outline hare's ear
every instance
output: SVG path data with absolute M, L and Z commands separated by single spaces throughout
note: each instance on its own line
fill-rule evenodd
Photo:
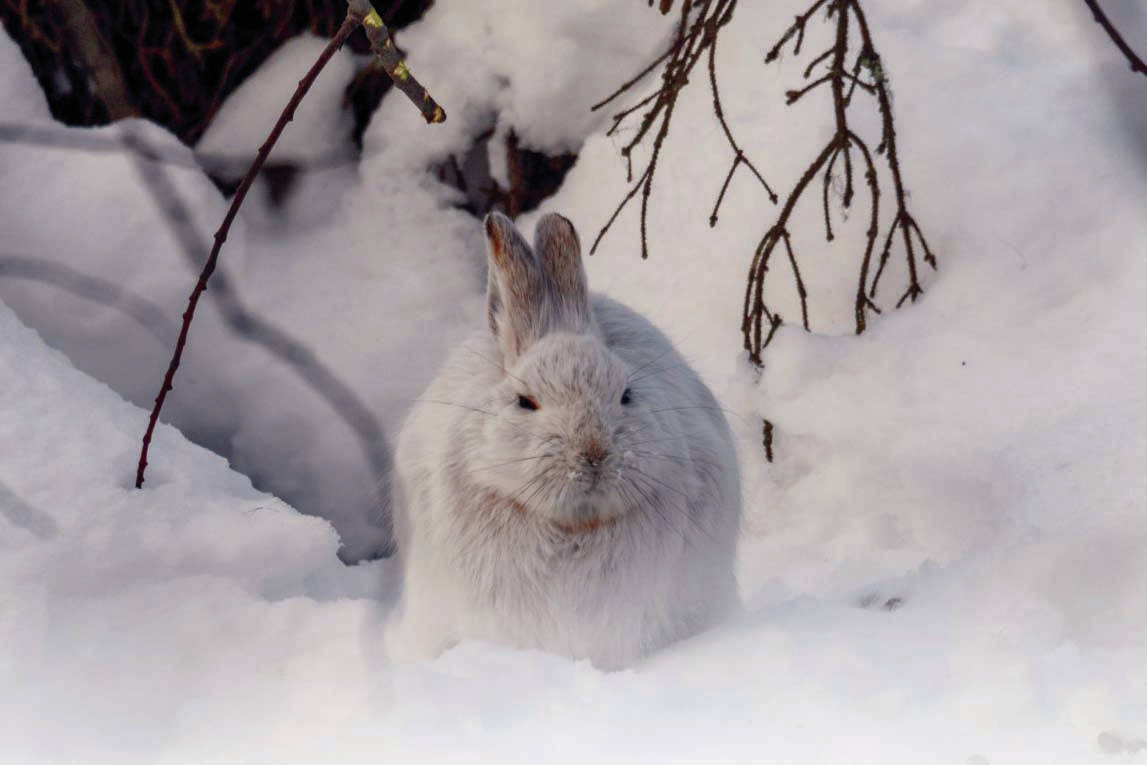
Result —
M 544 333 L 543 311 L 546 287 L 542 273 L 529 246 L 506 216 L 499 213 L 491 213 L 484 219 L 488 250 L 487 307 L 489 325 L 501 349 L 506 366 L 510 365 Z
M 590 325 L 587 279 L 582 261 L 579 238 L 571 222 L 561 215 L 550 213 L 540 218 L 535 231 L 534 250 L 546 278 L 550 301 L 549 312 L 556 328 L 577 332 L 585 331 Z

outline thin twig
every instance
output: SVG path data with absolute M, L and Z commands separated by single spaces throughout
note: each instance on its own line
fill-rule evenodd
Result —
M 173 379 L 180 362 L 196 307 L 216 266 L 221 249 L 241 205 L 271 150 L 289 121 L 293 118 L 295 110 L 324 66 L 359 24 L 359 19 L 349 12 L 343 23 L 298 85 L 294 93 L 258 152 L 247 173 L 238 187 L 221 225 L 214 235 L 214 244 L 188 302 L 174 352 L 149 418 L 138 463 L 135 486 L 140 489 L 144 481 L 148 451 L 159 416 L 168 392 L 173 389 Z
M 709 48 L 708 63 L 708 70 L 713 109 L 728 143 L 734 152 L 734 159 L 720 191 L 709 220 L 711 228 L 716 225 L 720 206 L 729 185 L 738 167 L 743 164 L 751 171 L 765 190 L 771 202 L 776 203 L 778 198 L 761 173 L 746 155 L 736 140 L 726 120 L 718 86 L 718 80 L 716 72 L 716 58 L 718 35 L 714 32 Z M 731 19 L 735 4 L 735 0 L 727 9 L 725 18 L 717 26 L 725 25 Z
M 896 214 L 890 227 L 890 235 L 881 256 L 881 273 L 888 256 L 892 240 L 891 232 L 899 226 L 905 247 L 905 255 L 909 271 L 909 284 L 906 292 L 897 304 L 898 308 L 908 297 L 913 301 L 923 293 L 919 280 L 912 234 L 914 230 L 918 232 L 919 228 L 907 209 L 905 188 L 902 178 L 896 142 L 896 134 L 887 82 L 879 57 L 875 50 L 871 34 L 865 17 L 859 6 L 859 0 L 850 0 L 862 39 L 862 47 L 860 59 L 873 75 L 876 96 L 882 121 L 882 141 L 876 150 L 885 154 L 893 180 L 896 205 Z M 924 259 L 934 270 L 937 266 L 936 259 L 921 235 L 919 239 L 924 251 Z M 870 299 L 875 296 L 878 279 L 874 279 L 869 295 Z M 858 324 L 858 332 L 864 328 Z
M 804 70 L 802 79 L 808 80 L 817 66 L 829 61 L 827 73 L 797 89 L 786 91 L 786 102 L 790 105 L 821 85 L 830 85 L 835 132 L 792 189 L 778 217 L 760 241 L 754 253 L 747 280 L 742 325 L 744 345 L 754 363 L 761 364 L 761 352 L 774 335 L 780 318 L 765 302 L 764 284 L 772 251 L 782 241 L 793 272 L 801 307 L 802 325 L 809 330 L 807 296 L 798 266 L 798 259 L 787 226 L 795 204 L 816 176 L 822 173 L 822 206 L 826 240 L 834 241 L 829 191 L 833 183 L 838 158 L 842 160 L 844 180 L 839 202 L 846 210 L 852 205 L 855 189 L 852 150 L 859 152 L 870 202 L 870 219 L 861 256 L 854 306 L 856 333 L 866 330 L 866 311 L 881 312 L 874 300 L 876 289 L 888 261 L 896 232 L 901 234 L 909 273 L 908 288 L 896 305 L 915 299 L 923 293 L 917 270 L 917 246 L 923 250 L 923 260 L 935 269 L 937 263 L 917 224 L 907 209 L 907 195 L 902 178 L 887 81 L 859 0 L 817 0 L 803 13 L 797 16 L 766 56 L 766 63 L 777 59 L 783 47 L 792 39 L 794 56 L 799 54 L 808 22 L 825 4 L 828 18 L 834 25 L 834 41 L 832 47 L 814 57 Z M 875 97 L 881 119 L 881 140 L 875 151 L 885 155 L 892 178 L 896 208 L 870 285 L 869 273 L 879 231 L 880 187 L 872 151 L 864 139 L 850 128 L 847 111 L 857 90 Z M 846 66 L 850 35 L 859 35 L 859 52 L 851 66 Z M 762 337 L 764 319 L 769 321 L 769 332 Z M 869 80 L 861 79 L 861 69 L 867 70 Z
M 167 394 L 173 387 L 174 376 L 179 366 L 196 307 L 216 267 L 219 255 L 230 228 L 250 188 L 286 125 L 292 120 L 296 109 L 321 71 L 333 55 L 360 24 L 364 25 L 372 46 L 396 84 L 419 108 L 428 124 L 445 120 L 445 113 L 414 78 L 394 48 L 385 25 L 367 0 L 348 0 L 347 15 L 339 28 L 299 83 L 237 189 L 221 224 L 214 236 L 214 243 L 188 301 L 172 358 L 153 407 L 142 443 L 135 484 L 138 489 L 144 482 L 148 451 Z
M 428 124 L 444 122 L 446 118 L 446 113 L 414 76 L 394 45 L 387 26 L 368 0 L 348 0 L 348 18 L 354 16 L 362 24 L 372 50 L 394 83 L 420 111 Z
M 600 109 L 633 89 L 658 66 L 662 66 L 660 89 L 615 114 L 608 135 L 614 134 L 625 120 L 644 109 L 636 132 L 620 150 L 627 167 L 626 179 L 631 185 L 595 238 L 590 250 L 592 254 L 625 207 L 641 192 L 640 226 L 641 256 L 646 259 L 649 253 L 647 227 L 649 203 L 664 142 L 669 133 L 679 94 L 689 82 L 691 73 L 700 61 L 706 60 L 714 114 L 733 153 L 731 164 L 722 183 L 709 219 L 711 227 L 716 224 L 719 210 L 734 175 L 741 166 L 747 168 L 761 185 L 772 202 L 776 203 L 777 197 L 758 168 L 746 154 L 734 136 L 725 116 L 716 76 L 716 48 L 720 30 L 731 21 L 738 0 L 683 0 L 673 43 L 638 74 L 624 83 L 591 109 Z M 632 164 L 634 150 L 652 136 L 652 148 L 644 169 L 634 183 Z
M 1083 0 L 1091 11 L 1095 20 L 1104 30 L 1129 63 L 1131 70 L 1147 76 L 1147 63 L 1128 45 L 1119 32 L 1110 21 L 1099 5 L 1097 0 Z
M 762 315 L 769 314 L 763 295 L 765 278 L 770 254 L 780 238 L 800 196 L 837 147 L 835 136 L 805 171 L 789 195 L 776 222 L 763 237 L 756 251 L 749 275 L 742 326 L 745 347 L 754 363 L 761 364 L 760 352 L 767 343 L 762 337 Z M 802 305 L 802 315 L 807 322 L 807 310 Z M 775 332 L 775 327 L 769 331 L 769 340 Z
M 797 15 L 794 22 L 766 55 L 764 63 L 770 63 L 778 57 L 781 49 L 794 33 L 798 35 L 798 40 L 794 48 L 794 56 L 799 55 L 801 42 L 803 38 L 804 28 L 810 18 L 827 0 L 817 0 L 805 13 Z
M 245 306 L 222 264 L 213 272 L 209 294 L 223 319 L 238 339 L 261 348 L 294 374 L 331 408 L 356 437 L 373 476 L 386 476 L 390 467 L 390 451 L 385 434 L 376 417 L 350 386 L 343 381 L 306 345 L 281 328 L 250 310 Z M 136 171 L 179 245 L 188 264 L 194 269 L 200 269 L 205 251 L 204 238 L 194 222 L 192 213 L 162 165 L 150 159 L 156 152 L 143 136 L 129 125 L 124 125 L 122 141 L 131 151 Z M 169 346 L 177 334 L 177 327 L 172 325 L 164 344 Z M 374 499 L 379 507 L 386 497 L 384 491 Z

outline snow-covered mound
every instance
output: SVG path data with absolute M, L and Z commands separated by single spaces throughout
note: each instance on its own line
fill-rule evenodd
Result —
M 279 689 L 250 685 L 254 674 L 291 687 L 290 675 L 309 672 L 344 638 L 358 644 L 357 621 L 366 635 L 387 579 L 378 567 L 346 568 L 336 558 L 337 536 L 327 522 L 297 514 L 279 500 L 253 490 L 247 478 L 230 471 L 223 459 L 189 443 L 167 425 L 157 429 L 149 488 L 132 488 L 139 436 L 147 414 L 75 369 L 0 304 L 0 428 L 5 440 L 0 472 L 0 762 L 152 760 L 173 744 L 181 730 L 196 730 L 201 714 L 225 698 L 254 710 L 289 702 Z M 330 639 L 318 639 L 319 624 L 330 618 Z
M 1145 177 L 1141 156 L 1144 90 L 1083 7 L 980 0 L 959 4 L 865 0 L 891 89 L 911 206 L 941 260 L 920 303 L 881 316 L 861 338 L 847 335 L 860 204 L 831 248 L 820 237 L 815 203 L 793 225 L 813 296 L 814 335 L 786 326 L 768 348 L 759 380 L 739 352 L 740 298 L 752 248 L 778 212 L 742 173 L 735 178 L 715 229 L 707 221 L 730 157 L 701 78 L 681 99 L 650 203 L 650 261 L 638 259 L 636 205 L 622 215 L 589 263 L 590 285 L 638 308 L 666 330 L 719 396 L 740 443 L 746 514 L 738 567 L 747 616 L 611 675 L 557 658 L 468 642 L 429 664 L 391 664 L 381 640 L 396 594 L 389 562 L 343 568 L 332 528 L 258 492 L 217 458 L 161 427 L 144 491 L 129 489 L 146 414 L 73 368 L 20 321 L 133 402 L 151 403 L 168 347 L 143 298 L 173 321 L 193 280 L 185 256 L 129 157 L 0 145 L 2 254 L 52 260 L 120 287 L 109 309 L 9 274 L 0 281 L 0 326 L 0 732 L 0 761 L 140 762 L 464 760 L 1035 763 L 1132 761 L 1147 755 L 1147 345 Z M 401 98 L 387 98 L 368 131 L 362 164 L 328 179 L 341 202 L 329 214 L 279 232 L 239 222 L 223 256 L 237 295 L 309 347 L 356 392 L 392 434 L 447 347 L 481 319 L 482 235 L 424 169 L 493 124 L 545 149 L 580 147 L 579 161 L 547 208 L 566 213 L 589 243 L 627 188 L 617 138 L 583 110 L 660 50 L 668 21 L 634 0 L 525 5 L 485 0 L 437 6 L 402 35 L 413 68 L 448 108 L 450 121 L 430 130 Z M 268 485 L 321 508 L 351 545 L 371 536 L 361 515 L 376 479 L 348 427 L 293 372 L 234 337 L 215 308 L 200 316 L 168 413 L 174 423 Z M 804 3 L 744 3 L 722 35 L 718 64 L 727 113 L 739 139 L 776 188 L 786 191 L 825 138 L 828 104 L 811 98 L 787 110 L 782 97 L 803 60 L 764 70 L 760 57 Z M 166 171 L 202 235 L 214 229 L 225 203 L 187 155 Z M 125 128 L 169 152 L 175 143 L 155 126 L 135 123 L 83 135 L 120 136 Z M 43 118 L 35 98 L 13 98 L 0 119 Z M 761 418 L 775 423 L 776 462 L 762 459 Z M 1 77 L 26 94 L 27 69 L 3 67 Z
M 326 46 L 327 40 L 307 33 L 288 41 L 272 54 L 260 68 L 258 75 L 245 80 L 223 104 L 198 142 L 196 150 L 215 159 L 230 157 L 242 160 L 236 167 L 241 174 L 276 122 L 285 102 L 284 93 L 289 98 L 309 66 Z M 295 111 L 290 130 L 285 131 L 275 146 L 274 155 L 277 160 L 314 161 L 344 159 L 349 147 L 353 122 L 350 113 L 341 108 L 346 88 L 354 74 L 353 56 L 345 47 L 334 54 L 323 70 L 322 77 Z

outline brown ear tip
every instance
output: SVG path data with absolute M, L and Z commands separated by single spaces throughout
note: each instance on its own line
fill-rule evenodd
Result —
M 539 243 L 546 239 L 566 240 L 571 243 L 575 250 L 580 251 L 580 241 L 575 227 L 571 220 L 556 212 L 551 212 L 542 216 L 537 225 L 536 234 Z
M 539 221 L 539 225 L 551 226 L 555 225 L 574 230 L 574 226 L 571 220 L 562 214 L 554 212 L 544 214 Z
M 491 254 L 498 258 L 504 248 L 508 230 L 512 230 L 512 223 L 502 214 L 492 211 L 485 216 L 483 223 Z
M 497 218 L 501 217 L 499 213 L 491 212 L 486 215 L 483 221 L 486 234 L 489 237 L 493 237 L 498 233 L 497 229 L 499 224 Z

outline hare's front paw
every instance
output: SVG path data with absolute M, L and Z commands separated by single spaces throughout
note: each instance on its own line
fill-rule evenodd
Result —
M 426 661 L 434 659 L 456 644 L 457 640 L 452 631 L 439 621 L 407 609 L 402 609 L 386 628 L 385 641 L 387 651 L 392 661 L 403 663 Z

